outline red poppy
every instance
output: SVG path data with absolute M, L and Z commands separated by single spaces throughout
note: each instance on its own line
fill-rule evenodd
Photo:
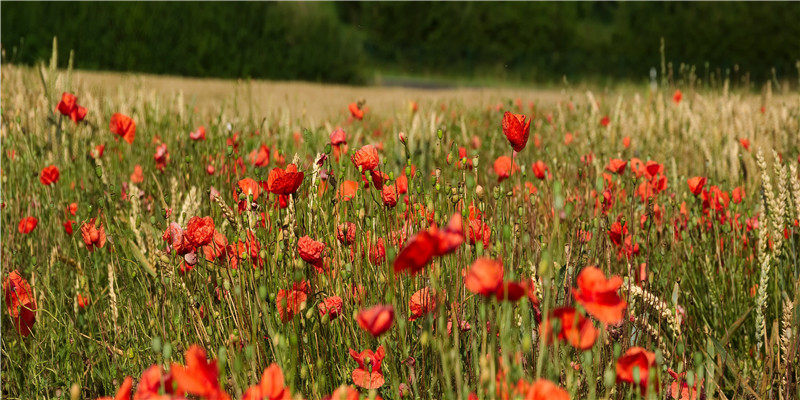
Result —
M 532 166 L 532 171 L 534 175 L 535 176 L 539 179 L 541 180 L 545 179 L 546 175 L 546 172 L 549 170 L 547 166 L 542 161 L 538 160 Z
M 84 308 L 88 305 L 89 305 L 90 300 L 88 296 L 86 297 L 82 296 L 79 292 L 76 297 L 77 302 L 79 307 L 83 309 Z
M 738 204 L 742 202 L 744 197 L 745 197 L 745 193 L 743 187 L 740 186 L 735 188 L 732 192 L 732 199 L 735 204 Z
M 157 147 L 154 155 L 154 159 L 156 163 L 156 167 L 158 170 L 163 172 L 166 167 L 167 163 L 169 159 L 169 153 L 167 149 L 167 144 L 163 143 Z
M 477 259 L 471 266 L 464 279 L 465 286 L 470 292 L 486 296 L 490 296 L 501 290 L 503 281 L 503 267 L 501 263 L 489 258 L 482 257 Z
M 617 221 L 612 224 L 608 232 L 609 237 L 613 243 L 617 246 L 621 246 L 623 242 L 623 238 L 628 234 L 627 221 L 624 225 Z
M 337 195 L 341 201 L 347 201 L 352 200 L 355 196 L 358 190 L 358 183 L 351 181 L 344 181 L 340 186 Z
M 243 395 L 242 400 L 287 400 L 291 399 L 289 388 L 285 387 L 284 375 L 280 367 L 273 362 L 269 367 L 264 370 L 260 382 L 256 385 L 249 387 Z
M 184 255 L 191 252 L 193 248 L 189 241 L 185 239 L 185 233 L 178 223 L 171 221 L 161 238 L 168 243 L 167 251 L 174 250 L 179 255 Z
M 514 151 L 519 152 L 525 148 L 528 140 L 531 120 L 526 120 L 526 116 L 519 114 L 513 114 L 510 112 L 506 111 L 503 118 L 502 125 L 503 132 L 514 150 Z
M 690 389 L 685 379 L 686 371 L 679 374 L 668 368 L 667 372 L 674 380 L 670 386 L 669 394 L 672 399 L 681 400 L 697 400 L 698 388 L 701 393 L 704 379 L 700 379 L 699 382 L 695 381 L 693 386 Z
M 744 138 L 740 138 L 739 141 L 740 145 L 746 150 L 749 151 L 750 146 L 750 142 L 749 139 Z
M 81 227 L 81 236 L 89 252 L 93 252 L 96 248 L 100 248 L 104 247 L 106 240 L 106 234 L 103 225 L 96 226 L 96 218 L 92 218 L 88 223 L 84 223 Z
M 173 363 L 171 366 L 171 373 L 180 391 L 184 391 L 189 394 L 209 399 L 222 400 L 228 400 L 229 396 L 224 391 L 220 385 L 219 380 L 219 369 L 216 360 L 207 360 L 205 351 L 200 347 L 196 345 L 192 345 L 185 353 L 186 367 Z
M 132 377 L 128 376 L 124 380 L 122 384 L 116 393 L 115 398 L 107 397 L 101 397 L 96 400 L 131 400 L 131 391 L 133 383 Z
M 377 149 L 374 145 L 365 145 L 354 153 L 351 158 L 351 160 L 356 167 L 362 172 L 371 171 L 378 167 L 379 163 L 379 155 Z
M 427 230 L 422 231 L 410 238 L 395 260 L 393 266 L 395 273 L 407 271 L 412 275 L 419 273 L 431 260 L 435 256 L 442 256 L 454 251 L 464 242 L 464 236 L 460 214 L 456 213 L 451 218 L 447 226 L 441 230 L 434 226 Z
M 394 320 L 394 308 L 390 305 L 376 305 L 370 308 L 361 310 L 357 316 L 357 322 L 360 327 L 375 337 L 379 336 L 390 329 Z
M 136 132 L 136 124 L 130 117 L 119 113 L 114 113 L 110 121 L 109 128 L 111 132 L 122 137 L 127 143 L 132 144 L 134 140 Z
M 336 318 L 342 314 L 343 304 L 341 297 L 337 296 L 331 296 L 326 298 L 318 304 L 318 309 L 321 317 L 322 316 L 328 315 L 331 320 Z
M 629 148 L 631 143 L 631 139 L 629 136 L 625 136 L 622 141 L 623 142 L 623 146 L 626 150 L 627 149 Z
M 211 216 L 202 218 L 195 216 L 188 221 L 186 230 L 185 231 L 185 237 L 192 246 L 198 247 L 208 245 L 212 240 L 215 230 L 214 222 Z
M 362 120 L 364 115 L 364 110 L 362 110 L 359 104 L 355 102 L 348 104 L 348 108 L 350 112 L 353 117 L 359 120 Z
M 134 400 L 143 400 L 147 399 L 162 400 L 170 400 L 176 397 L 168 396 L 162 396 L 163 394 L 172 395 L 179 398 L 185 394 L 178 386 L 172 373 L 164 374 L 160 365 L 153 365 L 143 372 L 141 378 L 134 396 Z
M 72 220 L 67 220 L 63 225 L 66 233 L 69 235 L 72 235 L 73 233 L 73 225 L 77 222 Z
M 276 298 L 276 301 L 281 321 L 285 323 L 289 322 L 296 314 L 305 309 L 308 291 L 310 290 L 309 285 L 307 281 L 302 281 L 299 283 L 295 282 L 290 290 L 280 289 Z
M 388 184 L 383 186 L 381 190 L 381 198 L 383 203 L 385 207 L 391 208 L 395 207 L 397 203 L 397 196 L 398 196 L 396 187 L 392 184 Z
M 100 144 L 102 145 L 96 145 L 94 149 L 90 151 L 90 156 L 95 159 L 97 159 L 102 158 L 102 157 L 104 153 L 105 145 Z
M 606 166 L 606 170 L 620 175 L 623 174 L 627 165 L 627 162 L 623 160 L 619 159 L 611 159 L 608 165 Z
M 212 237 L 212 241 L 207 246 L 203 246 L 203 252 L 207 260 L 212 261 L 221 256 L 225 253 L 226 248 L 228 244 L 227 238 L 222 234 L 215 230 Z
M 614 276 L 610 279 L 607 279 L 602 271 L 595 267 L 590 266 L 584 268 L 579 275 L 577 279 L 578 290 L 572 289 L 574 299 L 585 308 L 588 313 L 596 318 L 600 321 L 607 324 L 617 324 L 621 322 L 623 318 L 623 312 L 626 307 L 626 302 L 619 297 L 617 291 L 622 284 L 622 279 L 618 276 Z
M 238 181 L 237 185 L 243 194 L 252 196 L 252 200 L 255 201 L 258 199 L 259 193 L 259 185 L 256 181 L 251 178 L 245 178 Z
M 469 238 L 470 244 L 474 245 L 479 241 L 483 243 L 484 247 L 488 247 L 490 245 L 491 237 L 491 227 L 480 219 L 472 219 L 469 224 Z
M 42 169 L 39 179 L 43 185 L 48 186 L 58 181 L 60 176 L 60 173 L 57 167 L 53 165 L 51 165 Z
M 18 225 L 18 232 L 21 234 L 27 234 L 33 231 L 38 224 L 38 220 L 34 217 L 28 216 L 30 217 L 25 217 L 21 219 Z
M 498 183 L 508 178 L 516 172 L 520 171 L 519 167 L 516 163 L 512 161 L 511 157 L 503 155 L 499 157 L 495 160 L 493 164 L 493 168 L 495 173 L 498 177 Z
M 323 267 L 323 262 L 322 253 L 325 248 L 325 243 L 316 241 L 307 236 L 303 236 L 297 241 L 298 252 L 301 258 L 305 261 L 311 264 L 316 268 L 318 272 L 324 272 Z
M 304 176 L 304 172 L 298 172 L 296 165 L 290 164 L 285 168 L 287 169 L 275 168 L 270 171 L 267 182 L 267 190 L 272 193 L 279 195 L 287 196 L 295 193 L 302 183 Z
M 707 178 L 703 177 L 693 177 L 688 179 L 688 182 L 687 182 L 691 192 L 696 196 L 700 194 L 704 185 L 707 181 Z
M 552 382 L 545 379 L 537 379 L 534 383 L 528 386 L 528 390 L 525 396 L 525 400 L 569 400 L 569 393 Z
M 414 293 L 409 301 L 409 307 L 411 314 L 408 319 L 409 321 L 413 321 L 435 310 L 437 306 L 437 294 L 435 290 L 427 287 L 422 289 L 421 289 Z
M 206 131 L 204 127 L 205 126 L 200 126 L 196 131 L 190 132 L 190 139 L 194 141 L 205 140 L 206 140 Z
M 607 116 L 603 116 L 601 120 L 600 119 L 600 123 L 603 127 L 607 127 L 610 123 L 610 118 Z
M 385 351 L 383 346 L 379 346 L 375 352 L 368 349 L 358 353 L 354 349 L 349 349 L 350 356 L 358 363 L 359 367 L 352 372 L 351 376 L 355 385 L 370 390 L 380 388 L 385 382 L 381 367 L 383 359 L 385 358 Z
M 674 93 L 672 98 L 674 103 L 678 105 L 681 101 L 683 97 L 681 92 L 680 89 L 677 89 Z
M 76 123 L 84 120 L 87 114 L 87 109 L 77 104 L 77 97 L 71 93 L 63 92 L 62 97 L 57 106 L 57 110 L 63 115 L 67 116 Z
M 23 336 L 29 336 L 36 319 L 36 312 L 37 308 L 33 292 L 28 282 L 21 276 L 17 270 L 13 270 L 3 282 L 3 288 L 7 309 L 14 325 L 18 333 Z
M 623 355 L 617 359 L 616 368 L 616 381 L 638 384 L 643 395 L 646 391 L 648 386 L 650 368 L 655 367 L 655 354 L 640 347 L 632 347 Z M 639 379 L 638 383 L 634 381 L 634 369 L 638 368 Z M 658 382 L 656 381 L 654 385 L 658 390 Z
M 579 313 L 573 307 L 561 307 L 552 311 L 549 317 L 541 324 L 540 331 L 542 335 L 549 344 L 553 342 L 554 336 L 559 340 L 568 342 L 574 347 L 580 350 L 588 350 L 593 346 L 598 336 L 598 331 L 592 324 L 590 320 Z M 551 320 L 560 320 L 560 330 L 553 333 Z
M 138 164 L 134 166 L 134 170 L 133 174 L 130 175 L 130 181 L 133 183 L 142 183 L 144 179 L 142 167 Z
M 253 151 L 250 155 L 250 161 L 257 167 L 263 167 L 268 165 L 270 161 L 270 148 L 265 145 L 261 145 L 258 149 Z
M 348 246 L 355 241 L 356 229 L 357 229 L 355 224 L 351 222 L 346 222 L 337 226 L 337 238 L 342 245 Z

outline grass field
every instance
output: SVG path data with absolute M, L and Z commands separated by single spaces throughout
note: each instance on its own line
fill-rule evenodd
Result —
M 2 319 L 2 398 L 208 398 L 285 398 L 546 399 L 720 398 L 796 399 L 798 395 L 798 313 L 800 218 L 800 94 L 766 84 L 760 94 L 731 90 L 728 81 L 713 89 L 689 79 L 660 86 L 548 91 L 480 88 L 431 90 L 187 79 L 2 66 L 2 270 L 5 310 Z

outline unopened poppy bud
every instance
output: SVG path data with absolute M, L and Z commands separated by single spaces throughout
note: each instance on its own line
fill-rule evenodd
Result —
M 475 189 L 475 193 L 479 199 L 483 200 L 485 196 L 485 192 L 483 187 L 481 185 L 477 185 Z
M 438 139 L 442 139 L 443 137 L 443 133 L 442 129 L 439 129 L 437 132 L 437 137 Z
M 476 168 L 478 168 L 479 164 L 479 156 L 476 155 L 473 159 L 472 162 L 473 166 Z
M 398 137 L 402 144 L 403 143 L 405 146 L 406 142 L 406 138 L 404 133 L 403 132 L 399 132 Z

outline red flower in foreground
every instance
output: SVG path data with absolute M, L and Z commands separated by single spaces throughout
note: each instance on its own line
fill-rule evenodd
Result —
M 21 219 L 18 225 L 18 232 L 21 234 L 27 234 L 33 231 L 38 224 L 38 220 L 34 217 L 28 216 L 30 217 L 25 217 Z
M 622 279 L 618 276 L 607 279 L 602 271 L 595 267 L 591 266 L 583 268 L 577 279 L 578 289 L 572 289 L 575 300 L 585 308 L 587 312 L 602 322 L 608 324 L 616 324 L 622 321 L 622 314 L 626 307 L 626 302 L 619 297 L 617 291 L 622 284 Z
M 379 155 L 377 149 L 374 145 L 365 145 L 354 153 L 351 158 L 351 160 L 356 167 L 361 169 L 361 172 L 371 171 L 378 167 L 379 163 Z
M 379 346 L 375 352 L 368 349 L 358 353 L 354 349 L 349 349 L 350 356 L 358 363 L 359 367 L 352 372 L 351 376 L 355 385 L 370 390 L 380 388 L 385 382 L 381 367 L 382 362 L 385 357 L 385 351 L 383 346 Z
M 210 216 L 202 218 L 195 216 L 190 219 L 187 224 L 187 227 L 184 234 L 189 243 L 193 246 L 197 247 L 206 245 L 210 243 L 215 232 L 214 220 Z
M 696 196 L 700 194 L 704 185 L 707 181 L 707 178 L 703 177 L 693 177 L 688 179 L 688 185 L 692 194 Z
M 561 307 L 552 311 L 550 316 L 541 324 L 540 331 L 542 335 L 549 344 L 553 342 L 554 336 L 559 340 L 568 342 L 574 347 L 580 350 L 586 350 L 591 348 L 595 342 L 598 336 L 598 331 L 592 324 L 590 320 L 579 313 L 573 307 Z M 560 329 L 556 332 L 552 332 L 552 320 L 560 320 Z
M 405 271 L 409 271 L 410 274 L 415 275 L 423 269 L 431 260 L 435 256 L 442 256 L 454 251 L 465 241 L 462 224 L 461 215 L 456 212 L 451 218 L 447 226 L 443 229 L 439 229 L 434 226 L 427 230 L 422 231 L 410 238 L 395 260 L 393 266 L 395 273 Z
M 110 120 L 109 128 L 111 132 L 122 137 L 127 143 L 132 144 L 134 140 L 136 132 L 136 124 L 130 117 L 119 113 L 115 113 Z
M 114 398 L 108 397 L 101 397 L 96 400 L 130 400 L 131 396 L 131 391 L 133 383 L 132 378 L 128 376 L 124 380 L 122 384 L 118 390 Z
M 357 322 L 360 327 L 375 337 L 379 336 L 390 329 L 394 320 L 394 308 L 389 305 L 377 305 L 370 308 L 361 310 L 357 316 Z
M 408 319 L 409 321 L 413 321 L 435 310 L 437 306 L 437 294 L 434 289 L 426 287 L 426 288 L 421 289 L 414 293 L 409 301 L 409 307 L 411 314 Z
M 297 166 L 293 164 L 289 164 L 285 170 L 280 168 L 275 168 L 270 171 L 267 182 L 267 190 L 274 194 L 287 196 L 295 193 L 302 183 L 304 176 L 304 172 L 298 172 Z
M 364 110 L 362 110 L 359 104 L 355 102 L 348 104 L 348 108 L 350 112 L 353 117 L 359 120 L 362 120 L 364 115 Z
M 88 223 L 84 223 L 81 227 L 81 236 L 89 252 L 93 252 L 96 248 L 100 248 L 104 247 L 106 240 L 106 234 L 103 226 L 101 224 L 98 229 L 95 223 L 97 218 L 92 218 Z
M 21 276 L 17 270 L 13 270 L 3 282 L 3 288 L 6 306 L 13 323 L 18 333 L 23 336 L 28 336 L 32 328 L 35 323 L 37 307 L 32 290 L 28 282 Z
M 303 260 L 313 265 L 318 272 L 324 272 L 323 267 L 323 262 L 322 253 L 325 248 L 325 243 L 314 240 L 307 236 L 303 236 L 297 241 L 298 253 Z
M 226 400 L 230 398 L 222 389 L 219 382 L 219 369 L 216 360 L 207 361 L 205 351 L 197 345 L 192 345 L 186 352 L 185 357 L 186 367 L 173 363 L 170 370 L 173 378 L 177 383 L 179 390 L 193 395 L 211 400 Z
M 510 112 L 506 111 L 503 118 L 502 125 L 503 132 L 514 150 L 514 151 L 519 152 L 525 148 L 528 140 L 531 122 L 530 120 L 526 121 L 526 116 L 519 114 L 513 114 Z
M 618 358 L 616 366 L 616 378 L 617 382 L 624 382 L 638 384 L 643 395 L 646 391 L 648 386 L 650 368 L 655 367 L 655 354 L 640 347 L 631 347 L 625 354 Z M 635 383 L 634 376 L 634 369 L 638 367 L 639 380 Z M 658 390 L 658 382 L 656 381 L 654 385 Z
M 57 167 L 53 165 L 51 165 L 42 169 L 39 179 L 43 185 L 48 186 L 58 181 L 60 177 L 60 173 Z
M 280 367 L 273 362 L 269 367 L 264 370 L 259 384 L 249 387 L 243 395 L 242 400 L 288 400 L 292 398 L 288 388 L 285 385 L 284 376 Z
M 303 281 L 299 283 L 295 282 L 290 290 L 279 290 L 276 301 L 281 321 L 285 323 L 289 322 L 294 316 L 305 308 L 305 303 L 307 299 L 307 294 L 310 289 L 307 281 Z
M 67 116 L 76 123 L 84 120 L 87 114 L 87 109 L 77 104 L 77 97 L 71 93 L 64 92 L 57 106 L 57 110 L 63 115 Z
M 551 381 L 544 379 L 538 379 L 528 387 L 528 391 L 525 397 L 526 400 L 569 400 L 569 395 L 567 391 L 559 387 Z
M 200 126 L 196 131 L 190 132 L 190 139 L 194 141 L 205 140 L 206 140 L 206 131 L 204 127 L 205 126 Z

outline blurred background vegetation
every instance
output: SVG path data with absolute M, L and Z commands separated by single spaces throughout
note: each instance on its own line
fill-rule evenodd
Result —
M 660 72 L 662 36 L 666 44 L 666 60 L 673 63 L 676 75 L 681 63 L 695 66 L 699 79 L 730 74 L 733 81 L 787 79 L 797 83 L 797 64 L 800 54 L 800 4 L 794 3 L 506 3 L 337 2 L 333 3 L 185 3 L 3 2 L 1 7 L 4 62 L 30 64 L 50 58 L 53 37 L 58 36 L 59 62 L 66 66 L 70 49 L 74 49 L 76 69 L 125 71 L 202 77 L 274 79 L 348 83 L 374 83 L 383 77 L 458 78 L 526 83 L 558 82 L 565 76 L 571 81 L 612 80 L 646 80 L 652 66 Z

